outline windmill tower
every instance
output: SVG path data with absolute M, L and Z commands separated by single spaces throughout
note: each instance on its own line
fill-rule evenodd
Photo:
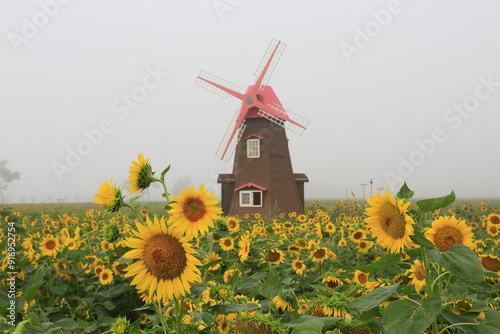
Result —
M 259 214 L 268 215 L 277 206 L 281 211 L 303 213 L 304 209 L 304 183 L 309 181 L 306 175 L 293 173 L 285 128 L 301 136 L 309 121 L 284 108 L 271 87 L 267 83 L 286 45 L 276 40 L 272 40 L 256 71 L 256 83 L 248 87 L 245 93 L 239 93 L 239 87 L 227 81 L 203 71 L 199 74 L 196 84 L 225 98 L 230 94 L 242 101 L 241 108 L 235 114 L 216 155 L 223 160 L 229 161 L 234 152 L 233 174 L 219 174 L 218 179 L 222 189 L 221 203 L 224 214 L 229 215 Z

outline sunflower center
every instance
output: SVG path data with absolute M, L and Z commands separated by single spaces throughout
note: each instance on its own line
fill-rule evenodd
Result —
M 238 224 L 234 221 L 229 221 L 229 222 L 228 224 L 230 228 L 234 229 L 237 225 Z
M 442 252 L 447 251 L 450 247 L 454 245 L 463 243 L 463 236 L 460 230 L 455 227 L 451 226 L 444 226 L 437 231 L 434 238 L 435 243 L 436 247 Z
M 499 272 L 500 270 L 500 260 L 489 256 L 485 257 L 480 261 L 485 269 L 495 272 Z
M 353 238 L 357 240 L 361 239 L 363 237 L 363 233 L 361 232 L 356 232 L 353 234 Z
M 167 280 L 171 280 L 181 275 L 185 269 L 187 261 L 186 252 L 180 241 L 173 236 L 162 234 L 153 237 L 147 242 L 144 248 L 144 258 L 145 266 L 158 278 L 162 278 Z
M 359 243 L 359 247 L 362 249 L 366 248 L 367 246 L 366 242 L 362 241 Z
M 314 257 L 320 259 L 325 257 L 326 253 L 325 249 L 319 248 L 321 249 L 317 249 L 314 253 Z
M 269 261 L 271 262 L 275 262 L 279 260 L 280 258 L 280 254 L 278 252 L 271 250 L 268 255 L 269 257 Z
M 183 213 L 186 218 L 191 221 L 196 221 L 203 217 L 206 211 L 205 210 L 205 206 L 203 202 L 199 199 L 197 198 L 190 198 L 185 201 L 182 208 L 183 212 Z
M 493 216 L 490 218 L 490 222 L 495 225 L 500 225 L 500 216 Z
M 295 266 L 297 269 L 301 269 L 303 266 L 301 262 L 297 262 L 296 261 Z
M 109 277 L 108 273 L 107 272 L 103 272 L 105 273 L 102 273 L 102 278 L 103 280 L 107 280 Z
M 226 239 L 224 240 L 224 244 L 226 247 L 230 247 L 232 244 L 232 243 L 231 239 Z
M 415 277 L 418 281 L 422 281 L 425 280 L 423 273 L 422 273 L 424 269 L 423 267 L 419 267 L 418 269 L 415 269 Z
M 56 248 L 56 244 L 54 240 L 50 240 L 46 242 L 45 246 L 48 250 L 52 250 Z
M 390 236 L 395 239 L 402 239 L 405 235 L 406 228 L 406 224 L 405 215 L 401 214 L 398 208 L 389 202 L 385 202 L 379 209 L 378 217 L 381 226 L 384 231 Z
M 362 285 L 366 284 L 366 283 L 368 279 L 367 275 L 363 273 L 361 273 L 360 275 L 359 273 L 358 280 Z

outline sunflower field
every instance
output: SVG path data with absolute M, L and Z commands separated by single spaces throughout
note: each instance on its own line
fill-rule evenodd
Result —
M 265 217 L 258 214 L 237 217 L 223 216 L 215 195 L 202 187 L 190 187 L 176 195 L 169 194 L 165 183 L 168 167 L 156 178 L 149 161 L 140 154 L 130 168 L 130 196 L 141 192 L 154 182 L 163 184 L 165 204 L 140 202 L 140 195 L 127 200 L 121 189 L 110 181 L 102 183 L 96 194 L 95 204 L 19 205 L 0 207 L 1 234 L 0 330 L 6 333 L 287 333 L 295 334 L 338 333 L 500 333 L 500 209 L 490 202 L 456 204 L 454 193 L 435 199 L 412 200 L 414 193 L 405 185 L 396 193 L 375 194 L 364 203 L 345 201 L 321 203 L 314 200 L 306 205 L 304 213 L 273 213 Z

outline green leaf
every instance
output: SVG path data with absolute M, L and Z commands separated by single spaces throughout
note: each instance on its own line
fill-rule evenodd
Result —
M 217 304 L 211 307 L 212 309 L 217 311 L 232 312 L 244 312 L 252 310 L 259 308 L 259 305 L 252 303 L 246 303 L 244 304 Z
M 449 285 L 447 289 L 444 292 L 444 299 L 451 302 L 455 302 L 459 300 L 464 299 L 468 294 L 468 290 L 467 285 L 463 282 L 457 282 L 454 284 Z
M 494 309 L 490 309 L 485 312 L 485 322 L 480 324 L 478 327 L 478 332 L 482 334 L 496 334 L 500 333 L 500 313 L 498 310 Z
M 405 182 L 401 188 L 400 189 L 396 196 L 397 196 L 398 199 L 402 199 L 409 200 L 414 195 L 414 191 L 410 190 Z
M 385 325 L 385 333 L 390 334 L 419 334 L 426 330 L 441 311 L 442 303 L 440 298 L 434 297 L 426 299 L 421 305 L 417 304 L 408 300 L 398 300 L 390 303 L 385 310 L 383 317 Z
M 474 319 L 470 317 L 462 315 L 459 315 L 453 312 L 447 310 L 443 310 L 441 313 L 442 316 L 452 324 L 463 324 L 474 323 Z M 484 333 L 477 330 L 479 329 L 477 325 L 459 325 L 452 328 L 457 328 L 467 333 L 473 333 L 480 334 Z
M 260 285 L 260 293 L 264 296 L 269 300 L 272 300 L 281 290 L 281 281 L 280 277 L 278 273 L 274 267 L 270 267 L 270 268 L 269 272 L 266 278 L 265 284 Z
M 109 301 L 107 301 L 103 303 L 104 307 L 108 310 L 110 311 L 114 309 L 115 307 L 116 309 L 116 305 L 113 302 Z
M 469 247 L 461 244 L 455 244 L 443 253 L 436 249 L 427 250 L 428 255 L 435 261 L 443 266 L 447 270 L 460 279 L 469 283 L 481 283 L 484 279 L 484 272 L 478 257 Z
M 77 322 L 72 319 L 68 318 L 64 318 L 55 322 L 54 326 L 62 327 L 67 332 L 72 332 L 78 330 L 79 330 L 79 326 Z
M 378 306 L 393 295 L 397 290 L 399 286 L 400 282 L 394 285 L 379 287 L 365 295 L 359 297 L 355 299 L 352 303 L 352 307 L 360 312 L 364 312 Z
M 237 290 L 240 293 L 244 295 L 248 295 L 249 294 L 257 288 L 260 283 L 261 282 L 253 277 L 244 277 L 239 286 Z
M 49 285 L 48 289 L 52 292 L 58 295 L 64 295 L 66 292 L 68 288 L 68 285 L 63 283 L 59 283 L 54 285 Z
M 325 324 L 323 322 L 319 321 L 312 321 L 314 322 L 309 322 L 301 324 L 294 328 L 291 334 L 321 334 L 323 328 Z
M 40 282 L 41 283 L 37 283 L 30 286 L 25 293 L 22 294 L 26 296 L 26 300 L 31 301 L 36 295 L 37 294 L 42 283 Z
M 414 235 L 409 236 L 413 242 L 425 248 L 429 248 L 430 249 L 435 248 L 434 244 L 426 238 L 424 234 L 422 232 L 418 224 L 412 226 L 414 226 Z
M 385 269 L 394 265 L 401 262 L 401 256 L 397 254 L 393 254 L 384 256 L 379 260 L 369 264 L 356 267 L 356 269 L 365 273 L 369 273 L 380 270 Z
M 416 202 L 417 206 L 420 208 L 423 213 L 435 211 L 435 210 L 446 207 L 447 206 L 455 201 L 455 194 L 453 190 L 450 194 L 442 197 L 437 198 L 420 200 Z
M 161 176 L 161 180 L 165 180 L 164 179 L 165 174 L 169 171 L 171 166 L 170 165 L 162 171 Z
M 130 203 L 133 203 L 142 197 L 140 196 L 135 196 L 137 197 L 132 197 L 134 198 L 130 199 Z

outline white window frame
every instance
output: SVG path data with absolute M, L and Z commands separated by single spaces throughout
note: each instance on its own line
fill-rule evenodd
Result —
M 260 139 L 247 139 L 247 158 L 260 158 Z M 251 155 L 250 144 L 251 143 L 252 143 L 255 142 L 256 144 L 256 155 Z
M 262 207 L 263 205 L 263 191 L 261 190 L 240 190 L 239 193 L 239 203 L 240 207 Z M 254 199 L 254 193 L 260 193 L 260 205 L 254 205 L 253 201 Z M 247 204 L 243 203 L 243 194 L 249 194 L 250 196 L 250 203 Z

